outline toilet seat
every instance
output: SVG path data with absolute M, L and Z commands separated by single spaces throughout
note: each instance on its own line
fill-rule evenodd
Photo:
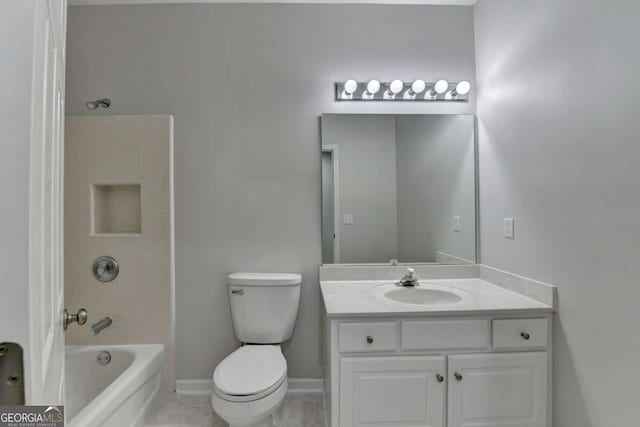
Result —
M 225 400 L 235 402 L 245 402 L 257 400 L 269 395 L 279 388 L 286 379 L 287 371 L 287 364 L 279 346 L 265 345 L 245 345 L 227 356 L 215 369 L 213 377 L 216 394 Z

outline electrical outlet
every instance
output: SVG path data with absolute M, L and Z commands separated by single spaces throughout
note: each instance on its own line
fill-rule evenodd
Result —
M 504 237 L 510 239 L 514 239 L 514 219 L 512 218 L 504 218 Z
M 460 232 L 460 217 L 458 216 L 454 216 L 453 219 L 453 231 L 456 232 Z
M 344 214 L 343 217 L 343 224 L 347 225 L 351 225 L 354 224 L 354 215 L 352 214 Z

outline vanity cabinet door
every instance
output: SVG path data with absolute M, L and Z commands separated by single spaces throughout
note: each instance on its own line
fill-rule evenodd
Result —
M 445 356 L 398 357 L 345 357 L 340 360 L 340 427 L 444 427 L 446 381 L 445 380 Z
M 449 355 L 448 372 L 448 427 L 547 427 L 547 352 L 531 352 L 529 353 L 511 353 L 467 355 Z

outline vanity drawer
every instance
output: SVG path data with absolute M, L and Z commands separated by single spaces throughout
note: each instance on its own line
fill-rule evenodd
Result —
M 476 349 L 487 348 L 489 344 L 489 324 L 488 320 L 480 319 L 472 319 L 468 320 L 449 320 L 403 321 L 401 329 L 401 350 L 434 350 L 465 349 Z
M 548 323 L 547 319 L 540 318 L 534 319 L 497 319 L 492 321 L 493 341 L 493 348 L 516 348 L 543 347 L 547 347 L 547 339 Z
M 375 352 L 396 351 L 397 334 L 395 322 L 364 322 L 360 323 L 352 322 L 347 322 L 339 324 L 339 351 L 343 353 L 348 352 Z

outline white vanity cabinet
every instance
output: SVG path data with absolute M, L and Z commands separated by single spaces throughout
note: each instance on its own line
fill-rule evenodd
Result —
M 328 317 L 325 323 L 325 400 L 329 427 L 550 427 L 551 316 L 547 312 L 520 318 L 512 313 L 506 316 L 481 316 L 452 318 L 410 317 L 371 319 Z
M 522 353 L 499 353 L 452 355 L 448 356 L 448 427 L 541 427 L 547 425 L 547 352 L 524 352 Z
M 444 426 L 445 402 L 446 389 L 444 383 L 446 365 L 444 356 L 400 356 L 386 357 L 345 357 L 340 359 L 340 425 L 368 427 L 415 426 Z

